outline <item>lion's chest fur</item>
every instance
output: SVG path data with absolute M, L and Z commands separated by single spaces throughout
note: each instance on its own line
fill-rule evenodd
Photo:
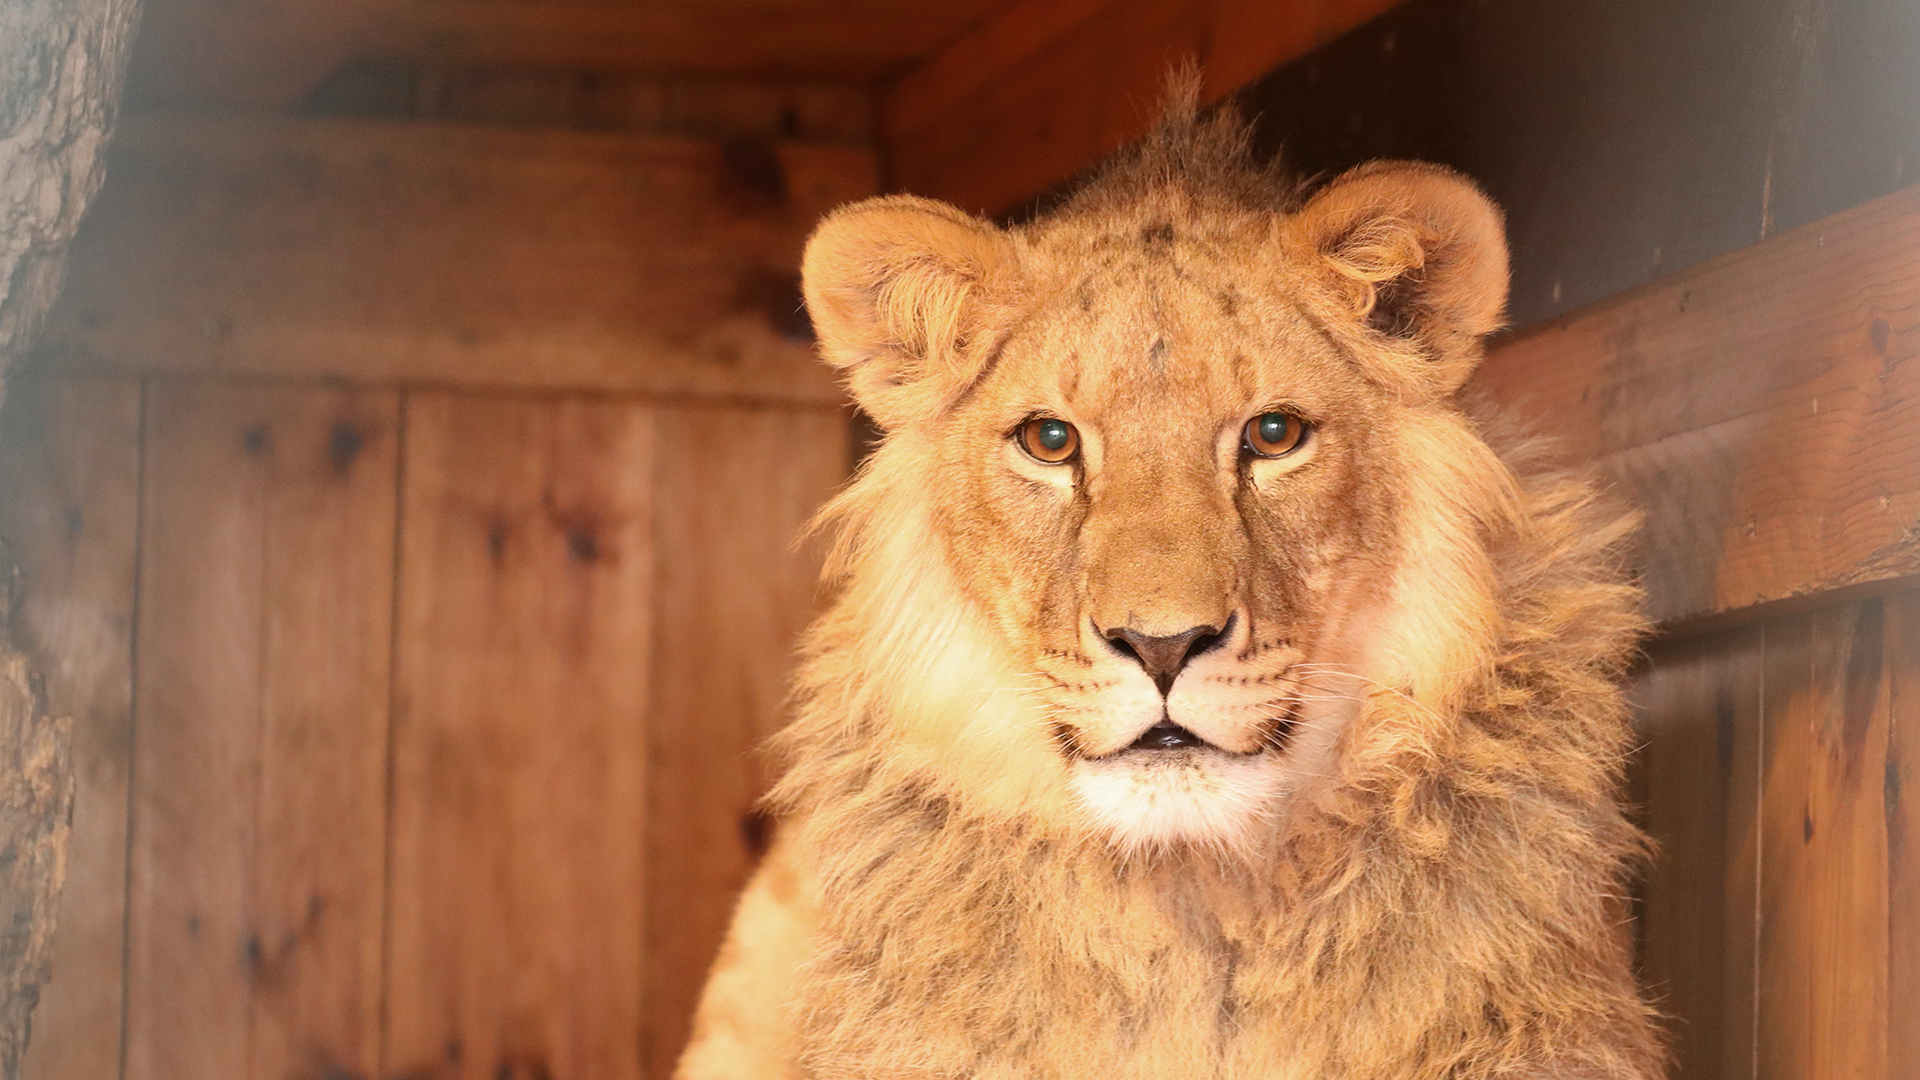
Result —
M 1248 942 L 1235 939 L 1194 890 L 1107 878 L 1096 882 L 1071 872 L 1038 874 L 1062 887 L 1053 897 L 1028 891 L 1034 881 L 966 882 L 941 901 L 908 903 L 880 923 L 839 919 L 814 961 L 805 1039 L 816 1076 L 926 1076 L 1119 1077 L 1218 1076 L 1237 1041 L 1273 1039 L 1246 1027 L 1272 1028 L 1277 1017 L 1248 1015 L 1240 979 L 1261 977 L 1247 961 Z
M 1356 931 L 1385 941 L 1404 931 L 1387 923 L 1339 928 L 1326 919 L 1339 905 L 1313 913 L 1287 904 L 1246 871 L 1174 862 L 1160 866 L 1119 865 L 1095 851 L 1062 852 L 1040 840 L 949 825 L 933 835 L 909 826 L 892 856 L 876 859 L 870 847 L 825 853 L 827 927 L 805 981 L 800 1033 L 811 1075 L 822 1078 L 1022 1076 L 1031 1078 L 1328 1077 L 1348 1074 L 1333 1062 L 1352 1053 L 1356 1037 L 1392 1060 L 1412 1061 L 1405 1022 L 1369 1031 L 1365 945 L 1356 949 Z M 1354 956 L 1343 971 L 1326 973 L 1326 956 L 1344 932 Z

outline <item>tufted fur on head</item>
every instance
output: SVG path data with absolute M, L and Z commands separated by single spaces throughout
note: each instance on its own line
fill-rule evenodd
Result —
M 1506 264 L 1499 212 L 1466 180 L 1433 166 L 1383 163 L 1357 169 L 1307 196 L 1248 158 L 1244 126 L 1178 97 L 1158 131 L 1049 216 L 1009 231 L 922 199 L 884 198 L 848 207 L 824 221 L 807 251 L 804 283 L 824 349 L 888 437 L 820 520 L 835 536 L 833 605 L 806 636 L 795 720 L 778 742 L 791 764 L 773 799 L 788 817 L 773 861 L 806 930 L 791 962 L 758 961 L 742 942 L 767 937 L 768 885 L 750 891 L 714 986 L 762 962 L 755 996 L 710 989 L 682 1077 L 742 1076 L 747 1044 L 791 1074 L 827 1078 L 1334 1078 L 1656 1077 L 1662 1059 L 1630 969 L 1625 880 L 1644 848 L 1618 801 L 1628 730 L 1618 684 L 1642 624 L 1619 554 L 1633 521 L 1460 396 L 1504 301 Z M 1257 432 L 1299 433 L 1272 455 Z

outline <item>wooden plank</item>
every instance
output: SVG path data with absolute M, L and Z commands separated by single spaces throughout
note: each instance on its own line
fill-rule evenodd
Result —
M 535 4 L 498 0 L 469 0 L 456 4 L 407 3 L 402 0 L 334 0 L 322 5 L 270 2 L 237 7 L 212 0 L 166 0 L 143 11 L 142 36 L 127 90 L 140 103 L 282 114 L 299 106 L 334 67 L 356 55 L 505 69 L 568 68 L 580 74 L 643 71 L 727 77 L 829 79 L 870 82 L 898 71 L 1000 5 L 994 0 L 890 0 L 847 3 L 842 0 L 653 0 L 645 4 L 609 4 L 583 0 L 550 0 Z
M 1531 417 L 1548 420 L 1573 457 L 1596 462 L 1647 515 L 1643 563 L 1654 617 L 1669 622 L 1920 572 L 1920 363 L 1908 363 L 1920 354 L 1920 188 L 1910 188 L 1707 263 L 1497 346 L 1476 381 L 1481 392 Z
M 345 378 L 353 382 L 562 387 L 837 404 L 844 396 L 805 340 L 794 276 L 803 241 L 821 212 L 874 191 L 873 154 L 856 148 L 719 144 L 672 138 L 334 121 L 279 122 L 151 118 L 128 124 L 115 140 L 108 182 L 72 254 L 67 288 L 46 329 L 35 364 L 59 369 Z
M 426 392 L 408 396 L 395 728 L 388 1040 L 381 1076 L 638 1078 L 640 1071 L 644 817 L 651 543 L 652 412 L 633 404 Z
M 377 1052 L 397 407 L 392 393 L 340 390 L 276 390 L 162 383 L 148 389 L 144 441 L 128 983 L 126 1075 L 131 1079 L 206 1076 L 271 1078 L 373 1071 Z
M 412 4 L 387 21 L 387 35 L 405 51 L 454 62 L 510 66 L 542 66 L 784 78 L 837 78 L 870 82 L 882 79 L 936 48 L 996 5 L 996 0 L 895 0 L 850 4 L 841 0 L 718 2 L 711 0 L 612 5 L 585 0 L 529 4 L 508 0 L 469 0 L 458 5 Z
M 52 977 L 37 1005 L 21 1075 L 31 1080 L 119 1075 L 125 906 L 140 395 L 138 383 L 125 380 L 40 380 L 15 378 L 8 381 L 6 410 L 0 418 L 0 529 L 19 571 L 20 602 L 15 610 L 14 636 L 42 679 L 51 714 L 71 716 L 75 789 L 66 873 L 53 949 Z
M 326 115 L 324 108 L 368 110 L 370 105 L 417 118 L 460 123 L 487 123 L 678 135 L 714 139 L 790 140 L 868 146 L 875 141 L 877 94 L 866 85 L 825 83 L 800 85 L 762 80 L 708 80 L 633 74 L 584 76 L 579 70 L 467 69 L 410 71 L 396 79 L 391 68 L 370 64 L 343 69 L 328 81 L 328 101 L 307 104 L 307 115 Z
M 1213 100 L 1394 6 L 1399 0 L 1332 0 L 1280 5 L 1237 0 L 1023 0 L 964 36 L 900 79 L 882 98 L 883 128 L 888 135 L 892 186 L 990 214 L 1004 211 L 1066 180 L 1106 154 L 1145 133 L 1156 113 L 1168 67 L 1190 56 L 1207 64 L 1206 99 Z
M 669 1078 L 685 1040 L 694 1006 L 738 895 L 767 838 L 767 823 L 753 810 L 774 765 L 754 749 L 785 720 L 786 681 L 796 640 L 815 610 L 818 551 L 792 546 L 804 523 L 848 473 L 850 428 L 839 412 L 684 406 L 661 411 L 655 462 L 655 531 L 659 569 L 655 581 L 654 681 L 649 714 L 647 852 L 647 1076 Z
M 1888 907 L 1888 970 L 1887 1055 L 1889 1080 L 1920 1080 L 1920 592 L 1902 592 L 1886 598 L 1885 656 L 1888 667 L 1889 731 L 1885 799 L 1889 868 Z
M 1754 1071 L 1755 921 L 1762 638 L 1756 627 L 1656 649 L 1634 688 L 1642 746 L 1637 761 L 1646 826 L 1659 846 L 1655 865 L 1645 881 L 1641 924 L 1645 985 L 1667 1014 L 1677 1076 L 1706 1080 L 1751 1080 Z
M 1889 723 L 1884 600 L 1873 598 L 1767 623 L 1765 643 L 1761 864 L 1764 869 L 1760 898 L 1758 1056 L 1760 1080 L 1804 1080 L 1851 1077 L 1873 1080 L 1887 1075 L 1889 1027 L 1889 870 L 1885 808 Z

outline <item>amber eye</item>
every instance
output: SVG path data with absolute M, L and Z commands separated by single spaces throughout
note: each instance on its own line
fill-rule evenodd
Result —
M 1038 461 L 1049 464 L 1059 464 L 1070 460 L 1077 451 L 1079 443 L 1077 431 L 1070 423 L 1053 417 L 1036 417 L 1027 421 L 1019 430 L 1019 440 L 1024 450 Z
M 1297 416 L 1281 412 L 1267 412 L 1257 416 L 1248 422 L 1244 430 L 1244 445 L 1248 451 L 1259 457 L 1276 458 L 1290 454 L 1301 446 L 1309 431 L 1307 425 Z

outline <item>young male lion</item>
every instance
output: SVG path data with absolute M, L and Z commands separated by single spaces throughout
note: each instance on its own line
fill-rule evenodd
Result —
M 1469 181 L 1435 166 L 1380 162 L 1343 175 L 1307 198 L 1250 162 L 1241 125 L 1176 103 L 1160 130 L 1062 207 L 1030 225 L 1004 230 L 938 202 L 876 198 L 831 214 L 808 245 L 803 284 L 824 352 L 887 435 L 859 476 L 822 514 L 839 537 L 829 572 L 839 594 L 808 637 L 778 803 L 788 814 L 775 848 L 743 899 L 678 1071 L 682 1080 L 982 1078 L 1642 1078 L 1658 1076 L 1661 1055 L 1631 973 L 1623 875 L 1643 847 L 1616 795 L 1628 733 L 1617 683 L 1641 622 L 1616 554 L 1631 521 L 1597 508 L 1583 479 L 1542 468 L 1524 448 L 1500 454 L 1457 397 L 1503 307 L 1508 274 L 1500 213 Z

